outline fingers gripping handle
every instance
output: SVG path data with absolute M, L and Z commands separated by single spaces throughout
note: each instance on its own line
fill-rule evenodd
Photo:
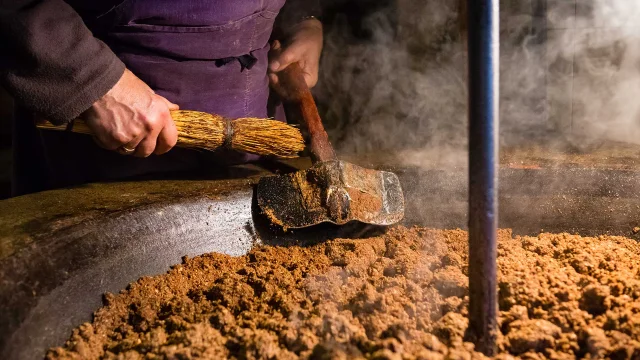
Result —
M 312 95 L 307 85 L 301 68 L 297 63 L 293 63 L 283 70 L 278 75 L 279 85 L 287 95 L 285 100 L 286 106 L 291 107 L 294 112 L 300 116 L 299 120 L 302 126 L 307 128 L 309 135 L 309 148 L 314 162 L 321 162 L 325 161 L 336 160 L 337 158 L 323 125 L 314 100 Z

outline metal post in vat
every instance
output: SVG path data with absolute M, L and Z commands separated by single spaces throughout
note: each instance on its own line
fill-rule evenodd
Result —
M 497 281 L 496 277 L 497 239 L 497 183 L 499 76 L 499 0 L 467 0 L 468 42 L 469 108 L 469 239 L 469 288 L 470 294 L 468 339 L 474 342 L 477 350 L 489 356 L 496 353 L 497 328 Z

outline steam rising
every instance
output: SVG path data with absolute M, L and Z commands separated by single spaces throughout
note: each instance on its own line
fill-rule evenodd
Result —
M 466 46 L 462 43 L 458 26 L 458 2 L 450 0 L 397 0 L 397 8 L 388 7 L 365 17 L 364 26 L 373 35 L 366 41 L 347 36 L 349 20 L 337 18 L 326 36 L 326 45 L 317 97 L 326 107 L 325 119 L 339 152 L 346 154 L 392 153 L 406 165 L 435 166 L 464 166 L 466 161 L 467 123 L 466 112 Z M 640 2 L 633 0 L 564 1 L 550 1 L 546 12 L 533 1 L 503 1 L 501 12 L 501 141 L 503 145 L 536 144 L 546 146 L 571 143 L 586 145 L 606 140 L 640 143 L 640 15 Z

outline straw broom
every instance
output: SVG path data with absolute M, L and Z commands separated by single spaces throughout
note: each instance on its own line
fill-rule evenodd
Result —
M 277 120 L 253 118 L 228 119 L 218 115 L 195 111 L 182 110 L 170 111 L 178 132 L 177 147 L 201 149 L 213 151 L 223 147 L 230 148 L 242 152 L 266 156 L 273 156 L 283 158 L 295 158 L 305 147 L 303 136 L 298 129 Z M 71 127 L 72 132 L 84 134 L 91 134 L 91 129 L 80 119 L 74 121 Z M 36 125 L 41 129 L 60 130 L 67 130 L 67 125 L 57 126 L 47 122 Z

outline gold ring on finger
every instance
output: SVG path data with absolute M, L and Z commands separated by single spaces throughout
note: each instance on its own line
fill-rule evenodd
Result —
M 130 154 L 136 151 L 134 150 L 136 149 L 132 149 L 125 147 L 127 146 L 122 146 L 121 145 L 120 150 L 123 154 Z

